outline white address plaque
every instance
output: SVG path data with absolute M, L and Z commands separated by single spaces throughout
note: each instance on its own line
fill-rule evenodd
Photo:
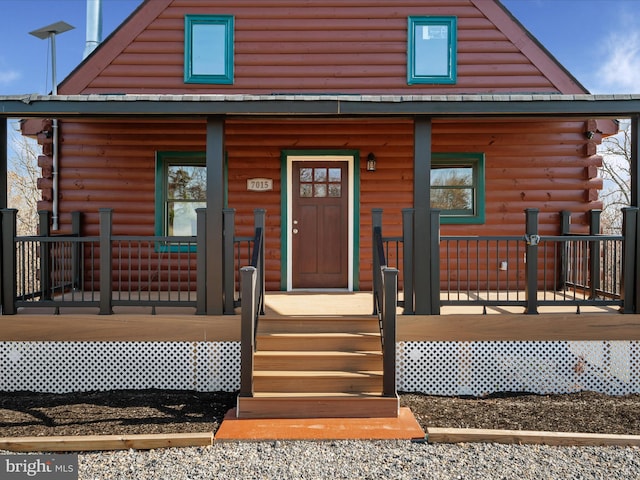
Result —
M 255 178 L 247 180 L 247 190 L 252 191 L 256 191 L 260 192 L 265 191 L 269 191 L 273 190 L 273 179 L 263 178 Z

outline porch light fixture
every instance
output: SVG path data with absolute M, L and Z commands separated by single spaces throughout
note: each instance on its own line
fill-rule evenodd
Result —
M 375 171 L 376 169 L 376 162 L 377 160 L 375 154 L 371 152 L 371 153 L 368 154 L 367 159 L 366 170 L 369 171 Z

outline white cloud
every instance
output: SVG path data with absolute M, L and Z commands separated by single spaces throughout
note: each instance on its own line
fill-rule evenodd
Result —
M 11 84 L 16 81 L 20 78 L 20 73 L 14 70 L 8 70 L 2 69 L 0 72 L 0 86 L 6 86 Z
M 640 31 L 632 31 L 626 34 L 612 33 L 606 38 L 604 47 L 600 53 L 602 60 L 593 80 L 595 86 L 594 93 L 640 93 Z

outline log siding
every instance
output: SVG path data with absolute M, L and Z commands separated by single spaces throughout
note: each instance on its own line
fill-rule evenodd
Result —
M 225 149 L 228 160 L 228 206 L 237 210 L 237 235 L 250 235 L 253 227 L 253 209 L 258 207 L 267 209 L 266 232 L 266 272 L 267 290 L 280 290 L 281 232 L 281 154 L 283 150 L 355 150 L 360 152 L 360 233 L 359 270 L 360 290 L 371 289 L 371 208 L 384 208 L 385 235 L 400 235 L 401 209 L 413 206 L 413 120 L 408 118 L 382 119 L 333 119 L 239 118 L 227 119 L 225 127 Z M 564 209 L 573 212 L 572 230 L 586 232 L 587 210 L 601 207 L 599 202 L 589 201 L 590 190 L 601 188 L 601 180 L 591 177 L 586 164 L 598 164 L 599 156 L 585 156 L 584 123 L 578 121 L 504 120 L 488 119 L 465 121 L 457 119 L 433 121 L 433 151 L 438 152 L 463 152 L 484 153 L 486 157 L 486 222 L 482 225 L 443 225 L 442 235 L 520 235 L 524 233 L 524 208 L 540 208 L 540 233 L 545 236 L 559 234 L 559 212 Z M 71 212 L 77 210 L 85 213 L 85 235 L 98 234 L 98 208 L 113 208 L 114 235 L 154 235 L 155 191 L 155 159 L 157 151 L 205 151 L 205 120 L 195 120 L 177 123 L 169 120 L 122 121 L 96 119 L 82 122 L 61 122 L 62 139 L 60 216 L 63 227 L 68 228 Z M 247 178 L 273 178 L 273 190 L 268 192 L 249 192 L 246 187 Z M 378 159 L 376 172 L 366 171 L 366 156 L 373 151 Z M 50 208 L 50 203 L 42 201 L 40 208 Z

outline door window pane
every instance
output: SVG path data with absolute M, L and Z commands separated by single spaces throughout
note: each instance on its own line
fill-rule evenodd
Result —
M 327 180 L 327 169 L 325 168 L 315 168 L 314 171 L 314 181 L 317 182 L 326 182 Z
M 322 183 L 318 183 L 320 184 L 314 184 L 314 197 L 326 197 L 327 195 L 327 185 Z

